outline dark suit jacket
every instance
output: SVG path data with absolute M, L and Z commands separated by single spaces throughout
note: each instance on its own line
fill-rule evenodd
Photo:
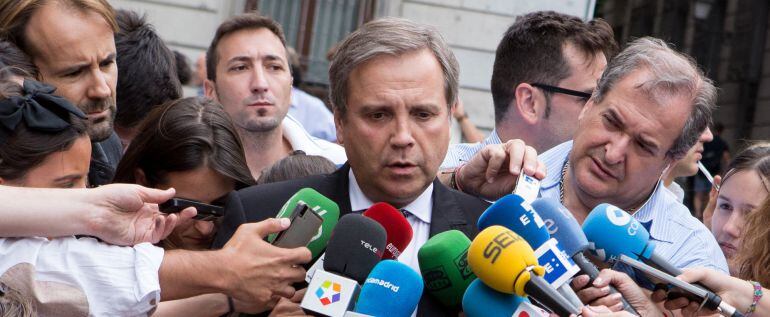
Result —
M 226 215 L 214 241 L 214 248 L 222 247 L 232 235 L 240 224 L 248 222 L 257 222 L 275 216 L 284 203 L 299 190 L 306 187 L 312 188 L 338 204 L 340 209 L 340 217 L 351 212 L 348 176 L 350 166 L 346 164 L 332 174 L 313 176 L 306 178 L 249 187 L 230 194 L 227 200 Z M 475 197 L 450 189 L 442 184 L 438 180 L 434 180 L 433 187 L 433 207 L 430 228 L 430 237 L 448 230 L 455 229 L 464 233 L 472 240 L 478 232 L 476 224 L 479 217 L 490 204 Z M 457 316 L 459 309 L 447 309 L 425 291 L 419 305 L 418 316 Z

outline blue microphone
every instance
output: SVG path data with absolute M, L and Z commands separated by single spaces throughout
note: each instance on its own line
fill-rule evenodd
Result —
M 589 276 L 589 285 L 599 275 L 599 271 L 596 266 L 587 259 L 583 253 L 589 249 L 589 243 L 578 222 L 567 208 L 556 200 L 544 198 L 541 198 L 534 201 L 532 205 L 537 211 L 543 219 L 548 230 L 552 237 L 556 238 L 564 248 L 565 251 L 576 264 L 584 274 Z M 639 315 L 631 305 L 622 297 L 625 310 L 635 315 Z M 610 286 L 611 293 L 617 293 L 614 287 Z
M 545 225 L 538 213 L 521 196 L 514 194 L 509 194 L 504 196 L 488 207 L 484 213 L 479 218 L 477 225 L 480 231 L 492 225 L 499 225 L 507 228 L 522 236 L 533 248 L 536 248 L 550 239 L 550 234 L 544 229 Z
M 672 265 L 655 252 L 655 243 L 650 240 L 649 232 L 634 218 L 629 214 L 615 206 L 605 203 L 599 205 L 593 209 L 583 223 L 583 230 L 589 242 L 589 247 L 596 256 L 603 261 L 613 263 L 622 255 L 654 265 L 671 275 L 676 276 L 681 274 L 681 270 Z
M 410 317 L 417 307 L 423 291 L 423 280 L 419 274 L 405 264 L 392 260 L 383 260 L 377 264 L 368 276 L 361 289 L 359 297 L 354 312 L 374 316 Z
M 567 283 L 580 269 L 564 252 L 556 239 L 551 238 L 545 223 L 532 206 L 521 197 L 515 194 L 510 194 L 503 197 L 487 208 L 478 221 L 479 230 L 495 225 L 501 225 L 517 233 L 532 246 L 538 259 L 538 263 L 545 268 L 544 279 L 555 288 L 566 298 L 579 308 L 584 305 Z
M 528 299 L 514 294 L 508 294 L 499 292 L 487 286 L 479 279 L 475 279 L 468 287 L 462 298 L 462 307 L 464 312 L 467 317 L 509 316 L 511 316 L 518 306 L 524 301 L 528 301 Z
M 468 287 L 462 299 L 462 306 L 464 314 L 468 317 L 518 316 L 548 316 L 540 309 L 533 306 L 527 298 L 512 294 L 501 293 L 487 286 L 479 279 L 475 279 Z

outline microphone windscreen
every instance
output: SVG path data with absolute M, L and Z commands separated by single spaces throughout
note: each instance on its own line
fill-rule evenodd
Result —
M 328 243 L 323 267 L 325 271 L 337 273 L 355 280 L 362 285 L 372 268 L 381 260 L 383 250 L 386 244 L 386 233 L 384 228 L 376 221 L 358 214 L 347 214 L 340 219 L 333 231 Z
M 355 308 L 355 312 L 375 316 L 409 317 L 416 309 L 423 292 L 423 281 L 419 274 L 405 264 L 392 260 L 383 260 L 376 265 L 367 278 L 361 289 Z
M 487 286 L 480 280 L 476 279 L 468 287 L 462 299 L 462 305 L 463 311 L 467 317 L 512 316 L 522 302 L 529 301 L 524 297 L 518 296 L 514 294 L 507 294 L 496 291 Z
M 612 205 L 604 203 L 597 206 L 588 215 L 583 224 L 583 230 L 588 240 L 593 254 L 603 261 L 608 262 L 615 261 L 622 253 L 636 260 L 641 256 L 648 258 L 652 254 L 653 248 L 648 248 L 649 232 L 634 218 L 626 212 Z
M 542 218 L 550 235 L 554 238 L 559 241 L 559 245 L 564 249 L 566 253 L 570 256 L 588 249 L 588 241 L 580 225 L 568 209 L 556 200 L 544 198 L 539 198 L 532 203 L 532 206 Z
M 398 257 L 408 245 L 412 239 L 413 232 L 411 226 L 407 220 L 399 210 L 387 203 L 381 202 L 373 205 L 363 213 L 363 215 L 375 220 L 383 226 L 387 234 L 387 243 L 383 255 L 383 259 L 397 259 Z
M 317 234 L 312 238 L 307 247 L 311 252 L 314 260 L 322 254 L 326 247 L 332 232 L 338 221 L 340 213 L 338 205 L 333 201 L 311 188 L 303 188 L 293 195 L 283 206 L 277 214 L 276 218 L 289 218 L 292 212 L 298 203 L 303 203 L 316 212 L 323 220 L 322 224 Z M 268 236 L 267 241 L 271 243 L 278 234 L 272 234 Z
M 468 262 L 475 275 L 487 285 L 500 292 L 507 293 L 514 293 L 520 296 L 525 296 L 524 286 L 529 282 L 531 276 L 528 270 L 530 267 L 539 277 L 545 273 L 543 267 L 539 266 L 533 250 L 525 240 L 511 230 L 501 226 L 490 226 L 479 233 L 471 243 L 468 252 Z
M 465 234 L 457 230 L 449 230 L 432 236 L 419 250 L 418 255 L 419 266 L 423 277 L 427 291 L 445 306 L 450 307 L 455 307 L 459 306 L 467 287 L 476 277 L 468 266 L 467 253 L 471 242 Z
M 537 248 L 548 240 L 550 236 L 541 217 L 535 211 L 530 204 L 525 201 L 521 196 L 514 194 L 508 194 L 497 201 L 487 208 L 485 212 L 481 215 L 478 221 L 478 228 L 481 230 L 493 225 L 499 225 L 507 228 L 513 231 L 526 240 L 532 248 Z

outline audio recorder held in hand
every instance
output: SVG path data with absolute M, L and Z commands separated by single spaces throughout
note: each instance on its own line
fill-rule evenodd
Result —
M 196 209 L 197 213 L 194 219 L 206 221 L 210 221 L 224 216 L 224 208 L 220 206 L 217 206 L 193 200 L 175 197 L 159 205 L 159 210 L 164 213 L 178 213 L 187 208 L 192 207 Z
M 303 203 L 298 203 L 288 218 L 291 220 L 291 226 L 278 234 L 272 243 L 275 246 L 285 248 L 293 248 L 306 246 L 318 232 L 323 222 L 323 218 Z

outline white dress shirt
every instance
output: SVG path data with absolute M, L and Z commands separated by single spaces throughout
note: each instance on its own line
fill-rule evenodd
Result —
M 291 145 L 293 150 L 301 150 L 309 155 L 315 155 L 324 157 L 328 159 L 338 166 L 344 164 L 347 160 L 344 148 L 338 144 L 334 143 L 311 136 L 305 129 L 302 124 L 290 115 L 287 115 L 282 122 L 283 136 Z
M 34 267 L 35 277 L 39 282 L 55 282 L 65 284 L 83 292 L 88 300 L 88 316 L 147 316 L 156 306 L 160 300 L 160 287 L 158 274 L 163 258 L 164 250 L 149 243 L 143 243 L 130 247 L 115 246 L 100 242 L 92 238 L 76 238 L 71 236 L 51 239 L 41 238 L 8 238 L 0 239 L 0 274 L 20 263 L 28 263 Z
M 418 198 L 403 208 L 401 208 L 409 212 L 407 219 L 413 230 L 413 235 L 412 239 L 408 245 L 399 256 L 398 261 L 408 265 L 417 272 L 420 273 L 417 253 L 420 247 L 427 242 L 430 232 L 430 225 L 432 213 L 432 204 L 433 184 L 431 183 Z M 351 207 L 352 211 L 365 210 L 374 204 L 361 190 L 351 169 L 349 173 L 349 191 Z

